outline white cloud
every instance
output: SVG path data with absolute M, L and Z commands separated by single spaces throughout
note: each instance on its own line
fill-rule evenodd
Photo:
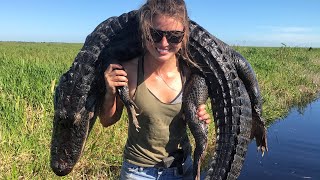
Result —
M 265 34 L 264 36 L 258 35 L 252 35 L 251 38 L 259 40 L 270 41 L 284 41 L 301 42 L 305 41 L 310 42 L 320 42 L 320 35 L 310 34 L 305 34 L 287 33 L 271 33 L 269 34 Z
M 284 33 L 307 33 L 315 31 L 315 28 L 307 27 L 298 27 L 292 26 L 287 27 L 275 26 L 259 26 L 258 29 L 261 29 L 265 31 L 277 32 Z
M 259 44 L 267 46 L 281 46 L 282 42 L 288 46 L 293 46 L 306 47 L 310 46 L 315 47 L 320 47 L 320 28 L 314 27 L 291 27 L 269 26 L 259 26 L 258 28 L 257 26 L 255 33 L 248 34 L 244 37 L 242 38 L 246 39 L 246 43 L 250 45 L 253 44 Z

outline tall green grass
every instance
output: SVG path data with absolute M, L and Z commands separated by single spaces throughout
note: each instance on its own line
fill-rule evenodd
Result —
M 40 177 L 47 174 L 49 169 L 48 162 L 48 150 L 50 147 L 50 136 L 52 125 L 53 104 L 52 101 L 53 93 L 52 89 L 53 83 L 57 81 L 60 75 L 67 70 L 81 46 L 78 44 L 51 44 L 45 43 L 41 44 L 35 43 L 9 43 L 0 43 L 0 116 L 1 120 L 0 125 L 1 142 L 0 147 L 0 177 L 11 178 L 16 179 L 22 176 L 26 178 Z
M 256 73 L 261 90 L 264 102 L 263 106 L 264 112 L 264 116 L 268 122 L 272 122 L 275 118 L 284 117 L 292 106 L 303 106 L 311 100 L 315 98 L 316 94 L 319 93 L 320 87 L 320 49 L 313 49 L 309 51 L 307 48 L 292 48 L 288 47 L 272 48 L 242 47 L 235 47 L 242 55 L 248 59 Z
M 61 75 L 68 70 L 83 44 L 35 43 L 0 42 L 0 179 L 59 179 L 51 170 L 49 165 L 50 147 L 53 113 L 53 91 Z M 320 90 L 320 49 L 313 49 L 309 51 L 304 48 L 289 48 L 285 47 L 277 48 L 235 47 L 241 54 L 249 60 L 257 75 L 264 101 L 264 117 L 270 122 L 276 118 L 285 116 L 291 106 L 303 104 L 313 99 Z M 74 169 L 65 179 L 95 178 L 116 179 L 121 164 L 122 153 L 126 137 L 127 126 L 126 113 L 117 124 L 105 129 L 97 122 L 87 142 L 83 156 Z

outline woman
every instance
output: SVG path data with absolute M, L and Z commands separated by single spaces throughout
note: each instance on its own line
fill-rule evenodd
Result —
M 160 178 L 167 179 L 171 179 L 192 178 L 192 162 L 190 156 L 190 144 L 186 132 L 186 123 L 182 116 L 181 109 L 182 89 L 188 74 L 188 68 L 186 64 L 194 64 L 187 55 L 187 45 L 189 34 L 188 16 L 184 0 L 148 0 L 138 11 L 141 36 L 145 53 L 140 57 L 131 60 L 122 64 L 110 64 L 104 73 L 107 91 L 104 100 L 99 117 L 103 126 L 107 127 L 113 124 L 119 120 L 121 116 L 123 108 L 123 104 L 116 95 L 116 87 L 128 85 L 131 98 L 139 108 L 137 118 L 141 127 L 138 132 L 133 124 L 129 122 L 128 137 L 123 156 L 124 160 L 121 172 L 121 179 L 156 179 Z M 197 114 L 200 120 L 210 123 L 210 117 L 203 104 L 199 106 Z

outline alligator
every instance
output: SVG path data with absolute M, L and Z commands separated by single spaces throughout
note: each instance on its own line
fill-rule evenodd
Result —
M 190 40 L 188 46 L 191 58 L 199 65 L 189 80 L 184 93 L 183 108 L 193 110 L 190 104 L 199 102 L 186 101 L 200 96 L 204 99 L 209 95 L 216 128 L 216 146 L 205 179 L 236 179 L 240 174 L 248 144 L 254 137 L 258 147 L 262 152 L 267 151 L 267 144 L 265 123 L 262 117 L 262 100 L 257 80 L 254 72 L 247 60 L 229 46 L 208 32 L 194 21 L 190 20 Z M 54 113 L 50 160 L 51 167 L 55 174 L 61 176 L 69 174 L 81 156 L 88 136 L 96 120 L 102 98 L 105 92 L 105 87 L 102 74 L 107 65 L 115 58 L 119 61 L 125 61 L 141 55 L 142 51 L 141 43 L 136 35 L 138 34 L 138 25 L 135 10 L 116 17 L 110 17 L 96 27 L 92 33 L 88 35 L 84 44 L 68 71 L 62 75 L 55 92 L 54 101 Z M 191 112 L 186 118 L 190 129 L 196 141 L 196 148 L 194 156 L 194 178 L 199 177 L 200 163 L 206 148 L 207 128 L 200 124 L 201 128 L 199 131 L 199 124 Z M 199 91 L 188 90 L 194 88 Z

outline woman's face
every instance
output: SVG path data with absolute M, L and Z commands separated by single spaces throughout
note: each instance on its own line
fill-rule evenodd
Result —
M 151 40 L 146 42 L 146 45 L 147 49 L 151 56 L 157 60 L 162 61 L 172 60 L 176 58 L 175 55 L 179 50 L 181 47 L 182 42 L 174 43 L 173 43 L 169 41 L 173 41 L 169 38 L 173 36 L 167 35 L 162 36 L 161 31 L 178 31 L 182 32 L 184 29 L 184 27 L 182 23 L 171 17 L 158 15 L 153 18 L 152 24 L 151 28 L 161 33 L 154 32 L 152 33 L 157 33 L 157 35 L 161 38 L 158 38 L 159 42 Z M 179 33 L 174 33 L 175 37 L 179 37 L 179 35 L 181 36 L 181 33 L 177 32 Z M 153 43 L 149 41 L 153 41 L 155 43 Z M 182 37 L 184 37 L 183 33 Z

